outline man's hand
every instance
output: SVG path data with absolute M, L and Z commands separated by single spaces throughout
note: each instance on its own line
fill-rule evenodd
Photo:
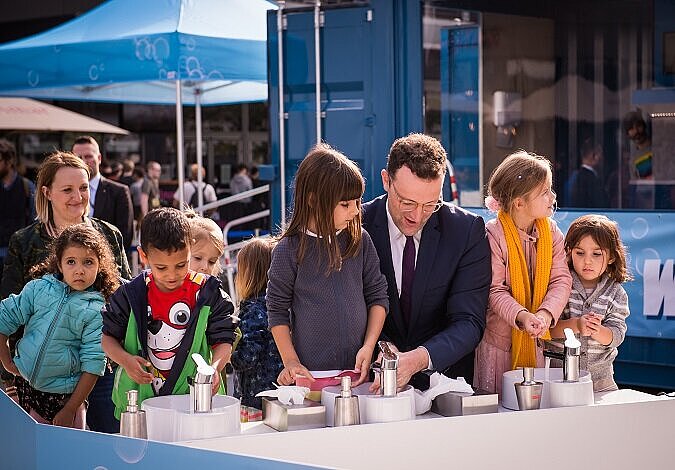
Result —
M 411 351 L 402 353 L 391 343 L 391 348 L 393 352 L 397 353 L 398 357 L 397 384 L 397 388 L 400 392 L 407 384 L 415 373 L 428 368 L 429 362 L 429 355 L 425 348 L 419 347 Z M 375 379 L 369 390 L 372 393 L 378 393 L 380 388 L 380 380 L 377 373 Z M 378 362 L 381 362 L 382 354 L 378 355 Z
M 397 374 L 397 388 L 400 390 L 407 385 L 413 375 L 418 372 L 427 368 L 429 363 L 429 357 L 427 351 L 423 348 L 419 347 L 411 351 L 403 353 L 399 353 L 398 369 Z

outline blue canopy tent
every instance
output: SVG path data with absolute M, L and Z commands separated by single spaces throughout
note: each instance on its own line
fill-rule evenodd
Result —
M 198 164 L 202 165 L 200 105 L 262 101 L 267 100 L 266 11 L 277 7 L 266 0 L 112 0 L 71 21 L 45 32 L 0 46 L 0 95 L 58 99 L 165 104 L 176 103 L 178 183 L 182 186 L 184 179 L 182 104 L 196 105 L 197 153 Z

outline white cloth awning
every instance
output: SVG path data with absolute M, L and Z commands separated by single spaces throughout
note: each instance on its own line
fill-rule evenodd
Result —
M 55 106 L 35 100 L 23 98 L 0 97 L 0 130 L 27 131 L 51 131 L 55 132 L 62 131 L 115 134 L 129 134 L 129 131 L 98 120 Z

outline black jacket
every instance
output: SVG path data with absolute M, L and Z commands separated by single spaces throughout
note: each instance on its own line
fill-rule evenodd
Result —
M 129 248 L 133 239 L 133 207 L 129 190 L 127 186 L 108 179 L 102 176 L 96 191 L 94 206 L 94 217 L 110 223 L 118 228 L 122 235 L 124 247 Z

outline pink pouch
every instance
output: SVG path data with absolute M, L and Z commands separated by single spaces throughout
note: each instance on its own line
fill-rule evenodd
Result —
M 296 386 L 306 387 L 310 389 L 310 391 L 321 391 L 324 387 L 340 385 L 341 377 L 349 375 L 354 383 L 356 381 L 360 378 L 360 373 L 354 370 L 331 370 L 327 371 L 309 371 L 315 379 L 312 383 L 308 378 L 302 377 L 296 377 Z

